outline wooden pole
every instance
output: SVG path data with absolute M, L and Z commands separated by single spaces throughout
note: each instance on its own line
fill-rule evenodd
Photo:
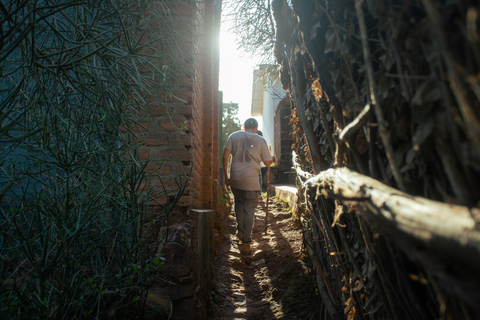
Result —
M 270 166 L 268 166 L 267 173 L 267 198 L 266 202 L 265 219 L 265 234 L 267 234 L 268 224 L 268 213 L 269 197 L 270 179 Z
M 428 274 L 432 276 L 448 292 L 462 299 L 470 305 L 477 308 L 480 300 L 480 293 L 478 289 L 480 278 L 477 271 L 480 267 L 480 208 L 461 206 L 439 202 L 408 194 L 388 186 L 370 177 L 362 175 L 345 167 L 334 169 L 329 169 L 309 179 L 305 183 L 306 188 L 316 190 L 316 194 L 340 201 L 350 206 L 354 205 L 357 213 L 364 218 L 376 230 L 404 250 L 410 259 L 420 263 Z

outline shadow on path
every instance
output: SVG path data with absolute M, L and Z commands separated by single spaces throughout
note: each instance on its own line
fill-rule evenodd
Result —
M 256 217 L 253 231 L 252 254 L 248 256 L 241 255 L 238 249 L 238 241 L 235 235 L 236 225 L 233 213 L 228 217 L 225 238 L 215 262 L 215 293 L 213 298 L 214 302 L 211 319 L 291 319 L 292 314 L 288 314 L 290 309 L 289 303 L 294 305 L 297 298 L 305 301 L 308 294 L 308 269 L 303 261 L 302 247 L 303 241 L 301 228 L 298 222 L 293 221 L 290 213 L 276 200 L 271 201 L 269 207 L 269 222 L 268 231 L 265 236 L 265 203 L 260 203 L 255 212 Z M 292 281 L 299 280 L 305 288 L 292 286 Z M 289 292 L 293 289 L 298 291 Z

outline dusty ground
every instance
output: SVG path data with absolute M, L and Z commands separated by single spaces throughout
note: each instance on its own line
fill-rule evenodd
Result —
M 213 306 L 211 313 L 211 319 L 309 319 L 314 313 L 316 297 L 314 293 L 315 285 L 309 271 L 306 257 L 303 251 L 303 243 L 300 223 L 294 219 L 285 204 L 276 199 L 269 198 L 268 230 L 265 236 L 265 202 L 261 202 L 257 208 L 253 233 L 252 254 L 248 256 L 241 255 L 238 249 L 239 242 L 235 235 L 236 225 L 233 211 L 227 219 L 227 226 L 223 242 L 218 253 L 215 263 Z

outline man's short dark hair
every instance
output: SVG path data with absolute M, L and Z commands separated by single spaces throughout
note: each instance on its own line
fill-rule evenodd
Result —
M 251 129 L 258 128 L 258 124 L 257 120 L 253 118 L 250 118 L 246 120 L 244 124 L 245 129 Z

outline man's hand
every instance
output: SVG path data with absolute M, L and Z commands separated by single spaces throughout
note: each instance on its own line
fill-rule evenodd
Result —
M 272 160 L 270 161 L 263 161 L 263 162 L 266 167 L 270 167 L 272 165 L 276 165 L 276 160 L 275 156 L 272 156 Z
M 272 166 L 270 165 L 274 164 L 274 161 L 263 161 L 264 165 L 267 167 Z

